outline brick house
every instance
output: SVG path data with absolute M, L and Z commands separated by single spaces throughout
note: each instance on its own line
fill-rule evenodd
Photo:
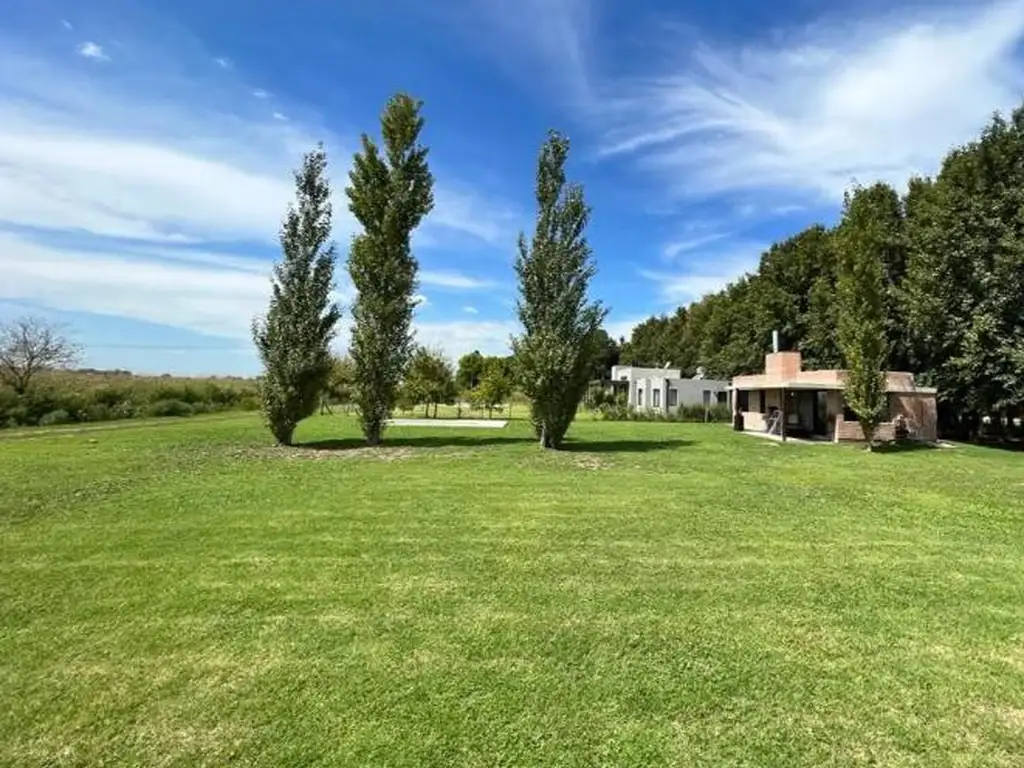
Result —
M 847 372 L 842 370 L 803 370 L 800 352 L 785 351 L 766 354 L 764 373 L 733 377 L 730 388 L 730 402 L 733 412 L 742 413 L 744 430 L 766 432 L 787 436 L 825 439 L 837 442 L 864 440 L 863 433 L 855 415 L 845 405 L 843 393 Z M 880 440 L 891 440 L 905 427 L 907 437 L 933 442 L 937 436 L 937 416 L 936 389 L 916 385 L 913 374 L 904 372 L 886 372 L 886 391 L 888 395 L 888 417 L 879 427 L 875 437 Z

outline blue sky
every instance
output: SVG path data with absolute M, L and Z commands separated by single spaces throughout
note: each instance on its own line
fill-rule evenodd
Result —
M 557 126 L 573 139 L 570 175 L 584 184 L 594 210 L 590 237 L 600 271 L 592 292 L 611 308 L 608 330 L 620 336 L 643 318 L 697 298 L 753 268 L 765 246 L 816 221 L 832 222 L 848 183 L 885 179 L 901 187 L 912 172 L 932 173 L 949 146 L 971 139 L 995 109 L 1011 109 L 1024 93 L 1019 44 L 1024 31 L 1024 0 L 996 3 L 764 2 L 684 3 L 665 0 L 374 0 L 176 0 L 6 0 L 0 36 L 0 318 L 31 312 L 69 323 L 91 366 L 185 373 L 253 373 L 258 367 L 247 332 L 251 318 L 265 306 L 278 224 L 292 194 L 290 171 L 317 140 L 327 144 L 336 194 L 336 238 L 343 257 L 353 226 L 342 191 L 360 131 L 376 132 L 380 108 L 400 88 L 424 100 L 430 158 L 436 181 L 436 208 L 416 236 L 422 300 L 416 319 L 418 339 L 455 357 L 474 348 L 501 354 L 515 329 L 513 260 L 517 231 L 531 228 L 534 162 L 546 129 Z M 344 307 L 352 290 L 339 263 L 338 298 Z

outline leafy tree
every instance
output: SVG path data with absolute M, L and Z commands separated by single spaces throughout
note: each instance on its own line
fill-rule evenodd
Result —
M 875 433 L 886 409 L 885 367 L 889 349 L 886 339 L 885 292 L 882 249 L 885 239 L 885 218 L 878 215 L 875 196 L 870 189 L 858 188 L 845 196 L 843 220 L 836 233 L 839 262 L 839 277 L 837 287 L 838 319 L 838 340 L 846 365 L 847 373 L 844 394 L 847 404 L 857 415 L 869 447 L 873 445 Z
M 301 168 L 294 173 L 297 202 L 289 207 L 279 236 L 284 258 L 273 268 L 272 293 L 267 314 L 253 321 L 253 338 L 263 365 L 261 396 L 265 421 L 279 444 L 290 445 L 298 422 L 314 413 L 331 371 L 330 346 L 341 311 L 332 300 L 335 248 L 331 240 L 332 212 L 329 183 L 326 177 L 327 157 L 322 145 L 304 156 Z
M 458 391 L 452 366 L 446 358 L 439 352 L 420 347 L 414 354 L 404 381 L 404 394 L 412 404 L 424 404 L 428 415 L 432 404 L 436 418 L 438 404 L 453 402 Z
M 475 392 L 476 401 L 488 411 L 488 418 L 490 418 L 495 407 L 505 403 L 512 393 L 512 382 L 506 367 L 500 358 L 491 358 L 488 362 Z
M 350 357 L 346 356 L 333 356 L 331 363 L 331 369 L 324 392 L 325 403 L 338 403 L 347 405 L 352 401 L 355 391 L 355 367 Z
M 596 271 L 584 233 L 590 216 L 580 184 L 566 184 L 564 167 L 569 153 L 569 139 L 552 130 L 541 150 L 538 164 L 536 190 L 538 209 L 535 233 L 529 245 L 524 235 L 520 234 L 515 267 L 519 284 L 518 316 L 525 332 L 512 341 L 522 388 L 531 401 L 531 420 L 541 446 L 545 448 L 559 448 L 583 397 L 598 349 L 598 331 L 607 313 L 600 304 L 588 302 L 588 286 Z
M 589 375 L 590 380 L 607 380 L 610 376 L 612 367 L 619 364 L 621 351 L 618 343 L 601 327 L 597 333 L 596 345 L 597 351 L 592 369 Z
M 472 352 L 464 355 L 458 360 L 457 382 L 460 388 L 470 390 L 474 388 L 478 385 L 484 369 L 485 363 L 485 358 L 477 349 Z
M 413 351 L 411 324 L 415 304 L 418 264 L 411 250 L 411 234 L 433 207 L 433 179 L 427 164 L 427 149 L 417 142 L 424 123 L 421 113 L 422 102 L 400 93 L 390 100 L 381 118 L 384 154 L 365 133 L 362 137 L 362 151 L 356 154 L 347 192 L 350 208 L 363 230 L 353 239 L 347 267 L 358 296 L 352 308 L 354 321 L 350 351 L 356 370 L 356 396 L 363 432 L 369 445 L 379 445 L 390 413 L 395 404 L 397 388 Z
M 70 367 L 76 363 L 80 355 L 80 348 L 67 337 L 62 327 L 38 317 L 26 316 L 0 325 L 0 383 L 7 385 L 19 396 L 25 395 L 30 389 L 39 373 L 50 370 Z

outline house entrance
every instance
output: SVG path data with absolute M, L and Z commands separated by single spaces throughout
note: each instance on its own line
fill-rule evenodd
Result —
M 787 390 L 786 395 L 786 425 L 787 433 L 794 436 L 817 437 L 828 437 L 828 422 L 826 392 L 817 390 Z

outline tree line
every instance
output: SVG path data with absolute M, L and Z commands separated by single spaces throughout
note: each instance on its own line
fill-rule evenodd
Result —
M 940 432 L 953 437 L 976 437 L 985 416 L 998 426 L 1024 415 L 1024 107 L 1007 117 L 996 114 L 976 139 L 947 153 L 935 177 L 913 177 L 902 195 L 886 183 L 854 188 L 847 194 L 841 218 L 835 226 L 814 225 L 768 248 L 753 273 L 668 315 L 650 317 L 636 327 L 619 351 L 623 362 L 657 366 L 669 361 L 691 376 L 699 366 L 718 379 L 761 370 L 773 330 L 779 330 L 785 348 L 800 350 L 808 368 L 851 367 L 850 350 L 855 349 L 884 369 L 914 372 L 920 384 L 938 387 Z
M 456 396 L 456 374 L 440 354 L 417 346 L 412 331 L 418 264 L 411 247 L 411 235 L 433 208 L 433 179 L 420 136 L 424 123 L 421 102 L 403 93 L 390 98 L 381 118 L 381 147 L 365 133 L 354 157 L 345 190 L 350 210 L 361 228 L 350 242 L 346 267 L 356 293 L 347 358 L 342 364 L 330 353 L 342 311 L 333 299 L 336 247 L 331 237 L 333 215 L 325 149 L 321 145 L 307 154 L 294 176 L 297 197 L 286 213 L 280 233 L 282 259 L 274 267 L 268 311 L 253 321 L 252 335 L 262 363 L 261 394 L 265 422 L 279 445 L 291 445 L 298 422 L 315 412 L 327 390 L 343 388 L 355 406 L 368 445 L 380 445 L 390 416 L 403 399 L 436 406 Z M 511 339 L 512 361 L 483 361 L 477 371 L 458 371 L 480 402 L 493 407 L 517 385 L 530 402 L 531 422 L 540 445 L 546 448 L 560 448 L 608 338 L 599 330 L 607 311 L 587 295 L 596 267 L 585 234 L 590 215 L 581 186 L 568 181 L 564 172 L 571 144 L 564 135 L 551 130 L 539 153 L 536 182 L 537 219 L 531 239 L 520 234 L 515 266 L 519 287 L 517 314 L 524 332 Z

